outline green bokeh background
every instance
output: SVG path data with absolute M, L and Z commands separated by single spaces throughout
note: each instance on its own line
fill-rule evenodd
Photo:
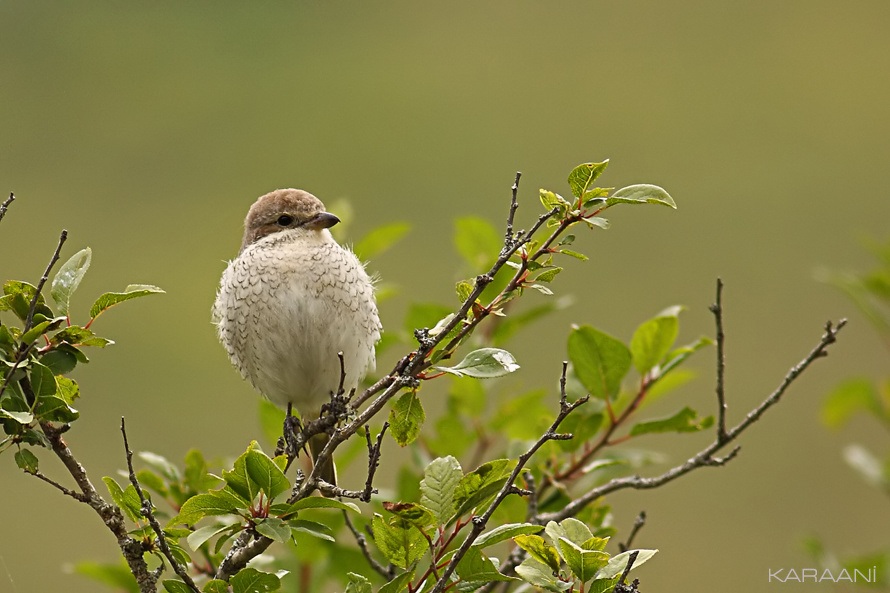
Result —
M 384 326 L 399 327 L 408 301 L 449 301 L 459 262 L 451 242 L 454 217 L 473 213 L 502 225 L 514 171 L 523 170 L 519 217 L 526 225 L 538 211 L 538 187 L 566 192 L 565 175 L 577 162 L 612 158 L 605 183 L 653 182 L 669 189 L 680 208 L 615 208 L 610 231 L 585 234 L 577 244 L 594 259 L 570 265 L 554 288 L 575 295 L 575 304 L 510 345 L 524 369 L 512 380 L 527 386 L 554 385 L 570 322 L 589 323 L 627 340 L 636 324 L 670 304 L 686 304 L 681 339 L 713 333 L 709 306 L 718 274 L 726 281 L 729 416 L 734 420 L 758 402 L 817 340 L 827 318 L 852 317 L 833 354 L 795 385 L 787 400 L 746 435 L 740 457 L 723 469 L 705 469 L 655 492 L 625 492 L 611 498 L 623 534 L 641 508 L 650 516 L 636 543 L 662 552 L 638 572 L 646 590 L 748 592 L 765 587 L 768 569 L 810 566 L 799 541 L 817 533 L 839 552 L 864 552 L 885 544 L 890 523 L 885 500 L 842 463 L 840 448 L 853 439 L 881 452 L 887 441 L 874 423 L 860 418 L 845 432 L 831 434 L 818 424 L 818 406 L 825 393 L 843 377 L 886 370 L 886 354 L 866 323 L 838 293 L 814 280 L 815 268 L 864 268 L 870 264 L 859 240 L 889 234 L 885 168 L 890 151 L 890 4 L 877 0 L 844 5 L 823 0 L 415 3 L 57 2 L 0 0 L 0 190 L 19 196 L 0 226 L 3 277 L 37 281 L 63 227 L 70 231 L 66 254 L 91 245 L 94 265 L 81 287 L 73 312 L 81 320 L 97 293 L 137 282 L 160 284 L 169 294 L 128 304 L 102 317 L 96 329 L 119 341 L 77 372 L 83 417 L 68 438 L 96 480 L 123 467 L 117 422 L 126 415 L 132 444 L 178 459 L 192 446 L 221 458 L 238 454 L 257 433 L 255 397 L 229 366 L 209 324 L 209 310 L 224 261 L 236 253 L 243 214 L 257 195 L 278 187 L 301 186 L 329 202 L 348 198 L 355 212 L 351 238 L 392 220 L 408 220 L 415 229 L 397 248 L 370 263 L 370 268 L 403 290 L 380 307 Z M 0 591 L 96 591 L 98 585 L 62 572 L 65 561 L 116 559 L 116 547 L 93 513 L 14 469 L 10 455 L 0 465 Z M 658 410 L 713 406 L 712 351 L 694 361 L 701 378 Z M 701 447 L 710 434 L 649 440 L 677 463 Z M 379 364 L 386 369 L 398 355 L 391 350 Z M 49 474 L 59 470 L 43 454 Z

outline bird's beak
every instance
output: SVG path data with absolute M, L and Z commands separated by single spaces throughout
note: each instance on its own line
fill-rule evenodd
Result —
M 329 228 L 341 222 L 339 218 L 333 214 L 326 212 L 321 212 L 307 222 L 304 226 L 313 230 L 319 230 Z

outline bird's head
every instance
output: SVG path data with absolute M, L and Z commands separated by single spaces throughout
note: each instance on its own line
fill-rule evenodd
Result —
M 245 221 L 245 230 L 241 250 L 266 236 L 290 229 L 301 229 L 318 232 L 331 227 L 340 222 L 339 218 L 325 210 L 324 204 L 312 194 L 298 189 L 279 189 L 261 196 L 250 208 Z

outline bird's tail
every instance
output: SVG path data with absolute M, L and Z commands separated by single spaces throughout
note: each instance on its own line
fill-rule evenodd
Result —
M 309 440 L 309 446 L 311 455 L 314 462 L 327 444 L 329 440 L 329 435 L 322 433 L 313 436 Z M 319 470 L 318 477 L 332 485 L 336 485 L 336 473 L 334 464 L 332 459 L 328 459 L 319 466 Z

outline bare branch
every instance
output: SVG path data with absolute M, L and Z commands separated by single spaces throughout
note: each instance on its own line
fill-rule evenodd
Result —
M 478 537 L 484 530 L 489 519 L 509 494 L 517 492 L 514 483 L 528 462 L 541 446 L 551 440 L 562 440 L 567 436 L 556 432 L 563 420 L 576 409 L 587 402 L 589 398 L 585 397 L 571 403 L 567 402 L 564 386 L 560 395 L 560 410 L 552 424 L 547 430 L 526 452 L 519 456 L 516 466 L 507 480 L 487 509 L 482 515 L 473 517 L 471 530 L 451 559 L 430 593 L 442 593 L 448 584 L 449 579 L 458 564 Z M 564 362 L 562 366 L 562 373 L 561 386 L 565 384 L 564 380 L 568 364 Z
M 2 220 L 5 215 L 8 208 L 11 203 L 15 200 L 15 196 L 13 192 L 11 192 L 8 198 L 4 200 L 2 204 L 0 204 L 0 220 Z
M 173 555 L 162 528 L 154 515 L 152 504 L 145 496 L 136 476 L 132 462 L 133 454 L 129 446 L 124 417 L 122 417 L 120 428 L 122 435 L 126 458 L 129 479 L 135 490 L 141 502 L 141 513 L 148 521 L 156 535 L 159 547 L 175 572 L 184 582 L 187 587 L 196 593 L 200 593 L 198 586 L 194 583 L 185 566 L 181 565 Z
M 619 550 L 622 552 L 626 551 L 630 548 L 635 537 L 641 528 L 645 525 L 646 519 L 646 511 L 641 511 L 635 520 L 627 539 L 624 543 L 619 543 Z
M 35 477 L 53 486 L 65 495 L 69 496 L 80 502 L 85 503 L 89 503 L 89 498 L 85 495 L 67 488 L 45 475 L 40 471 L 32 472 L 27 472 Z
M 359 548 L 371 567 L 388 581 L 392 579 L 395 571 L 393 566 L 386 567 L 376 560 L 370 552 L 365 535 L 356 528 L 352 522 L 348 512 L 344 510 L 343 515 L 347 526 L 353 535 Z
M 717 280 L 716 297 L 715 303 L 710 307 L 710 311 L 714 314 L 716 326 L 716 347 L 717 365 L 716 392 L 718 403 L 717 435 L 719 440 L 726 440 L 726 416 L 727 406 L 725 398 L 725 359 L 724 348 L 725 336 L 723 326 L 723 313 L 722 300 L 723 282 L 719 277 Z
M 511 203 L 506 224 L 505 232 L 504 249 L 509 249 L 512 247 L 516 240 L 513 229 L 515 213 L 518 207 L 517 197 L 521 172 L 517 171 L 513 185 L 511 187 Z
M 835 326 L 828 322 L 825 328 L 825 332 L 819 342 L 804 359 L 791 368 L 779 386 L 759 405 L 750 412 L 738 425 L 727 431 L 724 439 L 720 439 L 718 435 L 710 445 L 686 461 L 655 477 L 645 478 L 638 475 L 614 479 L 585 493 L 571 502 L 559 511 L 541 514 L 537 518 L 538 523 L 545 524 L 549 521 L 559 521 L 575 515 L 599 497 L 625 488 L 642 489 L 656 488 L 701 467 L 721 466 L 733 459 L 739 450 L 738 446 L 723 458 L 714 455 L 737 438 L 749 427 L 761 417 L 765 411 L 777 403 L 790 385 L 816 360 L 825 356 L 830 345 L 836 342 L 838 332 L 845 326 L 847 320 L 842 320 Z

